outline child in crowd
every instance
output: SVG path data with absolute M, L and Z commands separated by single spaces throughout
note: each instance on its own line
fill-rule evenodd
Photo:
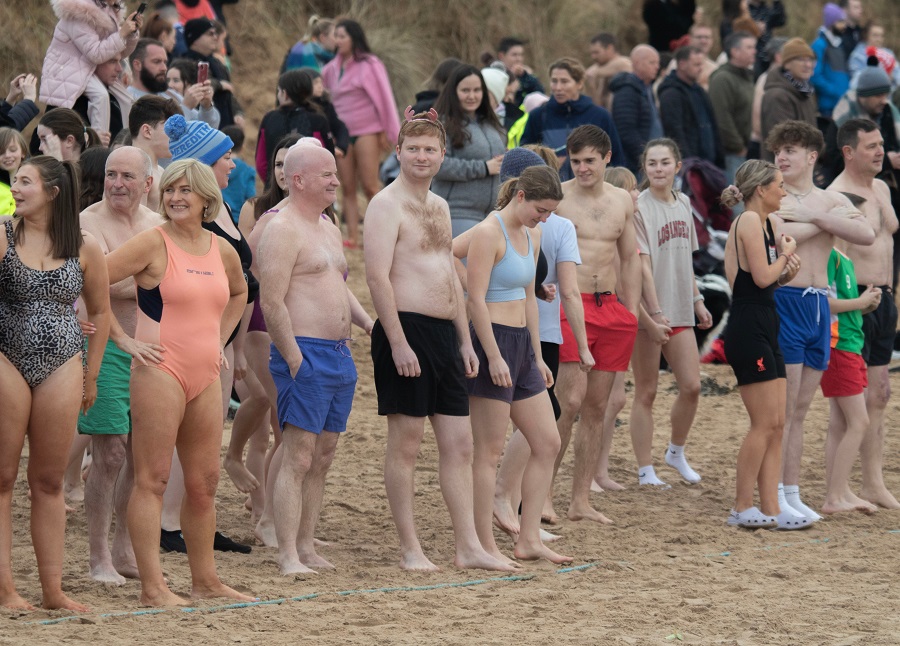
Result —
M 124 19 L 124 3 L 99 0 L 56 0 L 51 4 L 59 20 L 44 59 L 40 88 L 40 101 L 56 107 L 71 108 L 81 95 L 87 95 L 90 126 L 98 132 L 110 132 L 110 103 L 107 88 L 93 73 L 97 66 L 110 60 L 129 56 L 135 48 L 144 16 L 135 12 Z
M 241 158 L 245 136 L 243 131 L 238 125 L 231 125 L 222 129 L 223 133 L 230 137 L 234 145 L 232 149 L 232 160 L 235 165 L 229 176 L 227 188 L 222 191 L 223 198 L 230 208 L 235 225 L 237 225 L 241 209 L 247 200 L 256 196 L 255 170 Z
M 15 205 L 10 189 L 13 177 L 27 156 L 27 145 L 21 133 L 13 128 L 0 128 L 0 215 L 13 215 L 15 211 Z

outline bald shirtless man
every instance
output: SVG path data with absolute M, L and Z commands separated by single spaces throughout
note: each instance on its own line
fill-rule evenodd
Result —
M 289 185 L 289 203 L 268 223 L 259 244 L 259 258 L 262 308 L 273 345 L 269 367 L 278 392 L 278 418 L 283 430 L 283 455 L 274 490 L 275 531 L 279 550 L 278 564 L 282 574 L 313 573 L 315 568 L 335 567 L 316 553 L 313 538 L 322 503 L 326 473 L 332 462 L 340 433 L 345 432 L 358 375 L 348 345 L 351 322 L 370 332 L 374 323 L 345 285 L 347 266 L 339 229 L 321 213 L 334 202 L 339 184 L 334 156 L 326 150 L 309 146 L 292 147 L 285 159 L 284 172 Z
M 775 164 L 782 173 L 787 196 L 783 198 L 781 211 L 774 214 L 780 233 L 792 236 L 797 242 L 797 255 L 803 258 L 803 265 L 789 285 L 776 290 L 775 299 L 780 320 L 779 343 L 784 355 L 787 373 L 786 411 L 783 444 L 782 482 L 779 486 L 779 527 L 795 529 L 797 523 L 808 524 L 822 518 L 803 503 L 798 490 L 803 446 L 803 422 L 828 362 L 830 353 L 830 313 L 827 294 L 828 281 L 827 272 L 828 259 L 837 237 L 857 245 L 870 246 L 875 238 L 873 229 L 860 212 L 840 193 L 818 189 L 813 183 L 814 166 L 825 143 L 820 131 L 802 121 L 786 121 L 773 128 L 765 143 L 775 157 Z
M 433 571 L 439 568 L 425 556 L 417 536 L 413 516 L 415 462 L 428 416 L 434 430 L 439 452 L 439 480 L 455 532 L 456 567 L 510 571 L 514 568 L 491 556 L 482 546 L 474 528 L 472 464 L 473 443 L 465 378 L 476 376 L 479 366 L 470 337 L 462 289 L 455 270 L 451 246 L 451 219 L 447 203 L 428 189 L 444 158 L 446 135 L 434 112 L 432 118 L 426 113 L 408 117 L 399 134 L 396 152 L 400 168 L 399 178 L 374 197 L 367 210 L 367 226 L 364 233 L 366 274 L 378 318 L 371 338 L 379 414 L 388 417 L 388 437 L 384 473 L 387 495 L 400 541 L 401 569 Z
M 134 341 L 137 305 L 134 279 L 128 278 L 110 287 L 110 303 L 114 316 L 98 379 L 97 403 L 78 422 L 79 433 L 91 436 L 92 464 L 85 486 L 85 506 L 90 552 L 90 576 L 95 580 L 120 586 L 138 575 L 125 520 L 126 507 L 131 493 L 133 475 L 128 439 L 131 428 L 129 391 L 132 356 L 141 361 L 158 360 L 160 348 Z M 147 154 L 135 147 L 123 147 L 112 151 L 106 163 L 103 200 L 85 210 L 80 217 L 81 227 L 95 237 L 106 255 L 139 233 L 163 223 L 163 217 L 140 204 L 147 194 L 155 189 L 151 173 L 152 163 Z M 108 539 L 114 509 L 117 519 L 111 552 Z
M 588 520 L 611 524 L 611 519 L 591 507 L 589 499 L 591 485 L 600 457 L 604 417 L 615 374 L 627 370 L 637 332 L 637 317 L 641 286 L 641 269 L 633 223 L 634 207 L 630 193 L 604 182 L 604 173 L 611 156 L 611 144 L 608 135 L 597 126 L 586 125 L 573 129 L 567 140 L 567 150 L 575 178 L 562 184 L 564 197 L 556 212 L 574 224 L 582 263 L 575 270 L 584 310 L 584 322 L 588 346 L 594 361 L 592 368 L 580 357 L 573 328 L 581 322 L 570 323 L 564 313 L 561 319 L 563 343 L 560 349 L 560 367 L 557 382 L 561 412 L 558 423 L 562 446 L 555 465 L 558 469 L 571 436 L 576 416 L 580 413 L 579 429 L 575 441 L 575 466 L 571 500 L 567 515 L 570 520 Z M 621 262 L 620 294 L 616 294 L 617 274 L 615 264 Z
M 898 218 L 891 204 L 889 188 L 885 182 L 875 177 L 881 173 L 884 156 L 884 140 L 877 124 L 867 119 L 853 119 L 844 123 L 838 131 L 838 144 L 843 156 L 845 169 L 830 186 L 829 190 L 855 194 L 865 199 L 861 209 L 866 220 L 875 232 L 875 242 L 869 247 L 850 245 L 846 251 L 854 263 L 860 295 L 871 285 L 878 286 L 883 294 L 877 309 L 863 317 L 864 345 L 862 358 L 866 361 L 868 384 L 866 398 L 869 426 L 860 448 L 862 471 L 861 497 L 870 502 L 889 509 L 899 509 L 900 504 L 885 486 L 882 473 L 883 459 L 885 410 L 890 397 L 888 365 L 892 354 L 898 316 L 891 286 L 892 277 L 893 235 L 898 229 Z

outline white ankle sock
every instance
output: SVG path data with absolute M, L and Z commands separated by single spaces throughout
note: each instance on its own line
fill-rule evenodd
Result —
M 700 482 L 701 478 L 689 465 L 684 454 L 684 446 L 680 446 L 670 443 L 665 458 L 666 463 L 679 471 L 680 475 L 687 481 L 691 483 L 696 483 Z
M 802 502 L 799 491 L 799 485 L 786 485 L 783 487 L 785 500 L 797 513 L 814 521 L 821 520 L 821 516 Z
M 666 483 L 659 479 L 656 474 L 654 468 L 651 464 L 651 466 L 639 467 L 638 471 L 639 479 L 639 484 L 642 485 L 667 486 Z

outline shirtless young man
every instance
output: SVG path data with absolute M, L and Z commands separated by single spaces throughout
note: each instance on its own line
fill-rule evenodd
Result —
M 824 145 L 822 134 L 810 124 L 798 121 L 786 121 L 773 128 L 765 143 L 775 157 L 775 164 L 782 173 L 787 196 L 782 201 L 782 209 L 774 215 L 780 233 L 793 236 L 797 243 L 797 255 L 803 258 L 803 265 L 792 281 L 774 293 L 780 321 L 779 342 L 785 360 L 787 375 L 786 411 L 783 445 L 782 483 L 779 487 L 780 524 L 807 524 L 822 518 L 800 500 L 799 486 L 803 441 L 803 422 L 828 362 L 830 351 L 830 311 L 827 298 L 827 264 L 836 237 L 864 246 L 871 245 L 875 237 L 871 226 L 844 195 L 814 187 L 813 179 L 815 163 Z
M 400 567 L 413 570 L 438 570 L 424 554 L 416 534 L 413 513 L 415 461 L 424 432 L 426 416 L 431 421 L 439 451 L 439 479 L 455 533 L 457 567 L 512 571 L 512 567 L 492 557 L 481 545 L 474 526 L 472 480 L 472 433 L 468 418 L 469 404 L 465 379 L 476 375 L 479 365 L 471 343 L 461 285 L 456 274 L 451 247 L 450 211 L 446 202 L 428 189 L 442 162 L 445 150 L 445 134 L 435 112 L 413 115 L 411 108 L 399 134 L 396 152 L 400 167 L 399 177 L 372 199 L 367 212 L 367 226 L 364 233 L 366 277 L 378 318 L 372 333 L 372 350 L 379 414 L 388 417 L 388 437 L 384 473 L 387 495 L 400 540 Z
M 316 553 L 313 538 L 323 499 L 325 477 L 333 459 L 339 434 L 345 432 L 358 375 L 347 343 L 352 322 L 369 332 L 374 324 L 344 283 L 347 265 L 338 228 L 321 214 L 334 201 L 339 184 L 334 156 L 326 150 L 310 146 L 292 147 L 285 159 L 285 174 L 290 184 L 290 202 L 270 222 L 263 233 L 259 248 L 261 305 L 274 346 L 269 366 L 278 392 L 278 417 L 283 429 L 283 456 L 274 491 L 275 530 L 278 542 L 280 571 L 284 575 L 315 572 L 310 568 L 333 568 L 332 564 Z
M 891 204 L 888 185 L 875 177 L 881 172 L 884 155 L 884 141 L 877 124 L 867 119 L 854 119 L 844 123 L 838 131 L 838 145 L 843 155 L 845 169 L 830 186 L 829 190 L 855 194 L 866 200 L 861 209 L 866 220 L 875 232 L 875 242 L 870 246 L 849 245 L 847 251 L 854 263 L 860 295 L 871 285 L 879 287 L 883 293 L 878 308 L 863 317 L 864 346 L 863 355 L 867 365 L 868 388 L 866 395 L 866 407 L 869 419 L 869 426 L 860 448 L 862 471 L 861 497 L 884 508 L 899 509 L 900 504 L 885 486 L 882 473 L 885 411 L 890 395 L 888 365 L 891 359 L 898 315 L 891 287 L 892 276 L 893 234 L 898 230 L 898 218 Z
M 613 522 L 589 505 L 590 487 L 600 459 L 605 412 L 616 373 L 627 370 L 637 332 L 637 318 L 641 286 L 641 269 L 633 223 L 634 206 L 630 193 L 604 182 L 604 173 L 611 156 L 611 144 L 608 135 L 597 126 L 585 125 L 573 130 L 567 140 L 567 151 L 575 178 L 562 184 L 564 198 L 557 210 L 559 215 L 570 220 L 575 225 L 582 264 L 576 267 L 577 283 L 582 299 L 587 340 L 595 364 L 587 374 L 579 368 L 584 365 L 579 355 L 573 326 L 564 315 L 561 321 L 563 341 L 560 351 L 560 368 L 557 383 L 561 412 L 557 425 L 563 444 L 555 465 L 558 470 L 572 433 L 572 428 L 579 411 L 581 416 L 575 443 L 575 465 L 571 500 L 567 515 L 570 520 L 590 520 L 603 523 Z M 614 265 L 621 262 L 621 294 L 616 294 L 617 273 Z
M 117 585 L 125 584 L 125 577 L 134 578 L 138 576 L 125 519 L 126 508 L 131 492 L 133 475 L 128 438 L 131 429 L 130 414 L 130 381 L 132 357 L 141 362 L 158 361 L 161 348 L 134 341 L 137 306 L 134 280 L 129 278 L 110 287 L 110 302 L 113 315 L 110 332 L 99 375 L 97 401 L 87 414 L 79 417 L 78 432 L 91 437 L 92 464 L 85 486 L 85 506 L 90 552 L 90 575 L 94 580 Z M 95 237 L 105 254 L 112 252 L 137 234 L 164 223 L 160 215 L 141 205 L 142 199 L 155 188 L 151 173 L 151 159 L 136 147 L 123 147 L 113 151 L 107 159 L 103 200 L 85 210 L 80 217 L 81 227 Z M 117 519 L 111 552 L 108 539 L 114 509 Z

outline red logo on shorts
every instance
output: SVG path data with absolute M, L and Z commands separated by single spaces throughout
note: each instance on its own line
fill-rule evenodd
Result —
M 762 357 L 757 360 L 757 362 L 758 372 L 762 372 L 766 371 L 766 369 L 764 365 L 763 359 Z

